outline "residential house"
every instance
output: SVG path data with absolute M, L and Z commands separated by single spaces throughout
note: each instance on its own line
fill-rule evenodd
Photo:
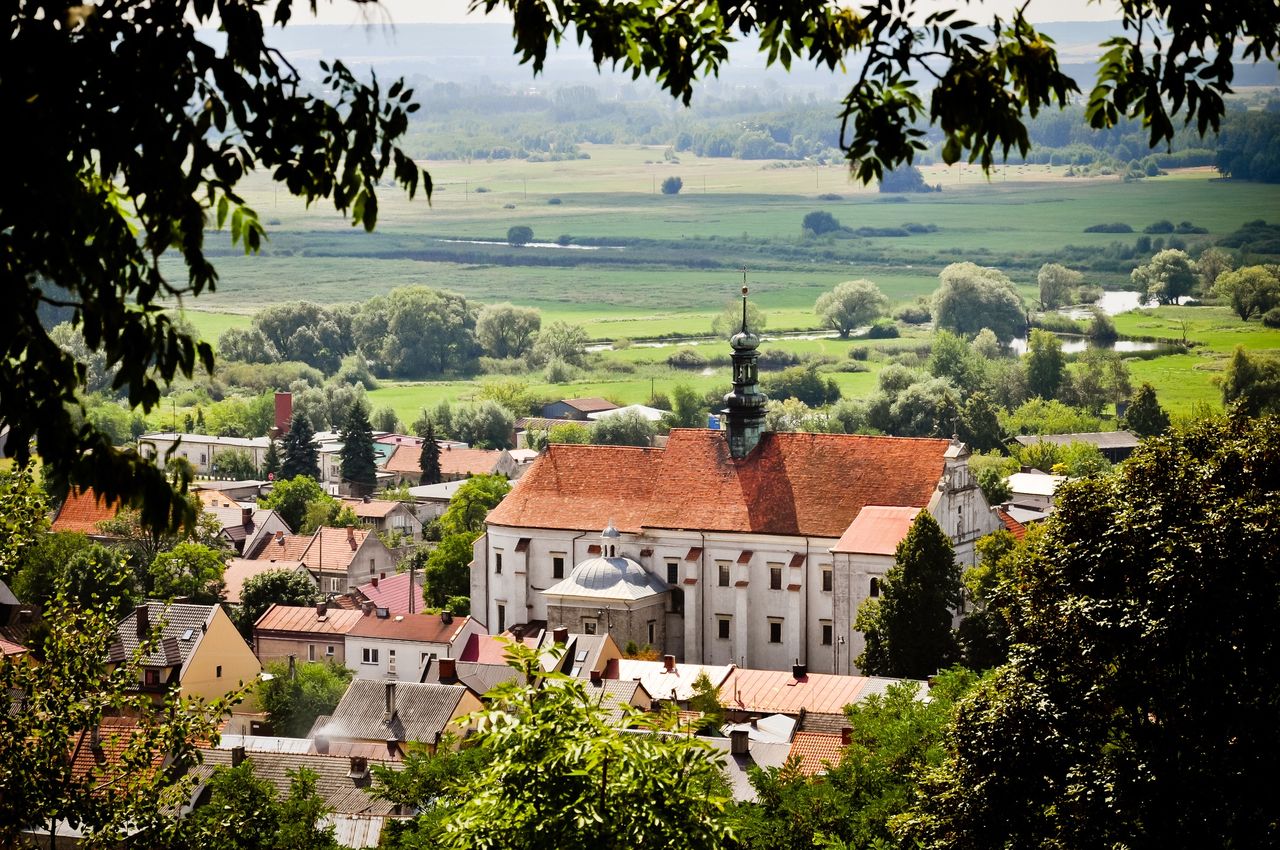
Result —
M 440 516 L 446 511 L 453 497 L 465 482 L 465 478 L 436 484 L 411 486 L 408 491 L 415 500 L 415 512 L 419 519 L 424 525 L 431 520 Z
M 851 731 L 847 729 L 838 734 L 806 731 L 797 732 L 791 742 L 789 760 L 794 759 L 801 774 L 812 777 L 827 773 L 830 768 L 839 765 L 845 751 L 851 742 Z
M 143 434 L 138 439 L 139 452 L 145 457 L 158 460 L 161 464 L 166 457 L 185 459 L 198 475 L 214 475 L 218 455 L 225 453 L 246 454 L 257 468 L 262 468 L 271 440 L 267 437 L 244 438 L 170 432 Z
M 270 482 L 262 480 L 247 480 L 239 481 L 217 480 L 202 480 L 194 485 L 196 493 L 203 503 L 216 503 L 220 501 L 231 504 L 236 504 L 247 501 L 254 502 L 262 495 L 263 488 Z
M 292 529 L 275 510 L 241 504 L 215 491 L 202 491 L 200 497 L 205 512 L 216 518 L 228 543 L 239 556 L 254 551 L 267 539 L 279 532 L 292 533 Z
M 500 683 L 521 680 L 521 673 L 514 668 L 504 663 L 486 663 L 470 661 L 461 661 L 450 658 L 430 658 L 423 671 L 419 682 L 430 684 L 460 685 L 467 688 L 475 697 L 484 700 L 491 689 Z
M 668 655 L 659 661 L 623 658 L 610 665 L 605 674 L 606 678 L 615 678 L 622 681 L 638 681 L 654 699 L 685 705 L 696 694 L 695 683 L 704 673 L 713 687 L 720 688 L 723 700 L 724 686 L 734 669 L 732 665 L 707 665 L 677 662 L 674 656 Z
M 376 609 L 384 609 L 392 615 L 411 614 L 423 611 L 425 604 L 423 598 L 424 575 L 419 572 L 410 572 L 406 571 L 389 576 L 383 580 L 376 576 L 369 582 L 356 589 L 355 595 L 358 600 L 369 603 Z
M 546 671 L 556 670 L 576 678 L 593 679 L 605 676 L 610 664 L 616 664 L 622 659 L 623 653 L 611 634 L 577 634 L 564 627 L 558 627 L 552 630 L 544 630 L 533 645 L 542 658 L 542 666 Z
M 82 533 L 99 542 L 110 542 L 113 538 L 100 530 L 100 523 L 114 519 L 119 511 L 119 505 L 102 498 L 91 488 L 82 490 L 73 487 L 69 491 L 54 517 L 50 528 L 51 532 L 63 532 Z
M 38 620 L 35 606 L 25 605 L 19 601 L 4 581 L 0 579 L 0 654 L 9 657 L 24 656 L 27 651 L 25 644 L 29 633 Z
M 362 611 L 337 608 L 321 602 L 313 606 L 296 606 L 272 605 L 256 622 L 253 629 L 254 644 L 259 660 L 264 664 L 275 661 L 284 661 L 291 657 L 300 662 L 330 661 L 339 665 L 346 665 L 345 636 L 363 617 Z
M 335 742 L 352 741 L 387 745 L 392 741 L 402 746 L 409 742 L 421 743 L 433 750 L 448 734 L 462 739 L 469 728 L 465 717 L 483 707 L 479 699 L 462 685 L 428 684 L 356 678 L 352 681 L 327 722 L 316 731 L 316 737 Z
M 149 651 L 141 657 L 139 689 L 151 695 L 158 705 L 175 688 L 183 697 L 196 697 L 211 701 L 258 680 L 261 664 L 221 606 L 149 601 L 140 604 L 118 624 L 116 638 L 110 650 L 111 661 L 118 664 L 130 659 L 155 630 L 159 638 Z M 240 707 L 252 708 L 253 698 L 252 693 Z
M 481 474 L 495 474 L 511 478 L 516 477 L 520 465 L 506 450 L 492 450 L 462 447 L 454 447 L 450 444 L 443 444 L 440 453 L 441 480 L 448 481 L 462 479 Z M 383 469 L 394 477 L 395 482 L 416 485 L 421 481 L 420 448 L 406 445 L 397 447 Z
M 618 409 L 618 405 L 599 397 L 565 399 L 543 405 L 540 411 L 541 417 L 551 420 L 566 420 L 587 422 L 590 414 Z
M 587 419 L 593 422 L 624 414 L 633 414 L 638 415 L 650 422 L 658 423 L 671 412 L 640 404 L 632 404 L 627 406 L 595 411 L 587 413 Z
M 1013 473 L 1006 480 L 1011 492 L 1008 504 L 1013 507 L 1044 513 L 1050 512 L 1054 505 L 1054 496 L 1058 488 L 1067 480 L 1066 476 L 1049 474 L 1033 470 L 1033 471 Z
M 782 671 L 735 668 L 720 686 L 719 695 L 728 719 L 742 721 L 767 715 L 780 714 L 801 719 L 800 731 L 819 731 L 839 733 L 847 724 L 843 708 L 885 691 L 890 687 L 904 681 L 913 684 L 920 699 L 927 694 L 926 683 L 908 680 L 815 673 L 809 672 L 804 665 L 795 665 L 791 671 Z
M 376 576 L 381 578 L 396 571 L 396 556 L 384 545 L 377 535 L 366 529 L 322 527 L 309 535 L 295 535 L 279 532 L 272 538 L 263 542 L 251 557 L 258 561 L 301 562 L 316 576 L 322 594 L 343 594 Z
M 271 785 L 281 800 L 289 795 L 293 774 L 302 769 L 309 770 L 315 776 L 315 793 L 326 811 L 323 823 L 334 826 L 334 836 L 340 846 L 358 848 L 377 846 L 387 821 L 401 815 L 396 805 L 375 796 L 371 767 L 378 766 L 399 771 L 404 767 L 399 760 L 352 756 L 342 757 L 320 753 L 255 752 L 241 745 L 230 748 L 203 748 L 201 763 L 192 767 L 188 773 L 195 779 L 188 811 L 206 805 L 210 798 L 209 782 L 217 770 L 236 767 L 247 761 L 255 777 Z
M 423 670 L 431 656 L 456 658 L 471 635 L 482 631 L 480 625 L 469 616 L 456 617 L 448 613 L 392 615 L 386 608 L 369 610 L 372 606 L 366 606 L 363 617 L 346 632 L 346 664 L 360 679 L 398 679 L 410 682 L 420 682 Z
M 1046 435 L 1019 435 L 1012 438 L 1022 446 L 1027 446 L 1040 442 L 1048 443 L 1060 446 L 1068 446 L 1074 443 L 1082 443 L 1095 446 L 1110 463 L 1120 463 L 1128 458 L 1140 443 L 1140 437 L 1131 431 L 1120 430 L 1108 432 L 1092 432 Z
M 344 505 L 351 508 L 358 518 L 384 538 L 393 535 L 398 535 L 411 541 L 421 541 L 423 524 L 410 504 L 398 501 L 366 498 L 358 499 L 342 499 Z
M 232 558 L 228 562 L 223 575 L 223 599 L 228 605 L 239 606 L 245 582 L 261 574 L 275 570 L 286 570 L 301 573 L 315 586 L 318 580 L 301 561 L 271 561 L 242 558 Z

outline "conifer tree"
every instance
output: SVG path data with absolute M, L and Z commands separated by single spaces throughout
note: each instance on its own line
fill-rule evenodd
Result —
M 1126 427 L 1141 437 L 1157 436 L 1164 433 L 1170 427 L 1170 420 L 1167 413 L 1159 404 L 1154 388 L 1148 383 L 1143 383 L 1134 396 L 1125 414 Z
M 291 421 L 289 432 L 284 439 L 284 454 L 280 477 L 287 481 L 299 476 L 306 476 L 318 481 L 321 477 L 317 449 L 313 441 L 314 431 L 308 418 L 300 412 L 295 412 Z
M 340 435 L 343 445 L 340 454 L 342 480 L 350 483 L 359 494 L 371 493 L 376 486 L 376 457 L 373 446 L 373 435 L 368 412 L 362 401 L 357 400 L 350 409 Z
M 442 479 L 442 473 L 440 465 L 440 449 L 435 437 L 434 423 L 428 422 L 423 437 L 423 442 L 420 454 L 419 463 L 422 475 L 420 481 L 423 485 L 440 483 Z
M 923 679 L 958 660 L 957 640 L 952 627 L 953 611 L 961 602 L 961 576 L 950 541 L 931 514 L 921 510 L 904 540 L 897 546 L 895 567 L 890 568 L 880 586 L 880 598 L 868 599 L 859 610 L 855 628 L 865 633 L 866 649 L 855 661 L 862 674 Z
M 272 480 L 280 474 L 282 461 L 276 439 L 271 439 L 264 457 L 263 466 L 263 474 Z

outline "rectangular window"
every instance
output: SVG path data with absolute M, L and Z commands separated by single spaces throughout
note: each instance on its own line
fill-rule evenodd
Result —
M 718 583 L 720 587 L 728 587 L 730 584 L 730 565 L 726 562 L 718 562 Z
M 720 616 L 717 621 L 718 633 L 718 639 L 728 640 L 730 636 L 730 630 L 731 618 L 727 616 Z
M 215 678 L 221 678 L 222 674 L 222 665 L 217 665 L 216 669 Z
M 782 643 L 782 631 L 783 621 L 779 619 L 769 619 L 769 643 Z
M 503 560 L 501 552 L 495 552 L 495 566 L 494 570 L 495 574 L 502 574 L 502 560 Z
M 316 646 L 313 644 L 308 644 L 308 661 L 314 662 L 316 659 Z
M 678 583 L 679 579 L 679 562 L 677 561 L 671 560 L 666 562 L 667 579 L 667 583 L 673 585 Z
M 781 566 L 770 566 L 770 589 L 774 590 L 778 590 L 782 589 L 782 570 Z
M 379 650 L 375 648 L 366 647 L 362 649 L 362 664 L 377 664 L 379 660 Z
M 828 646 L 832 645 L 833 639 L 833 627 L 831 621 L 821 621 L 821 645 Z
M 372 574 L 375 570 L 375 559 L 370 557 L 369 562 L 369 572 Z
M 332 659 L 335 655 L 335 645 L 327 645 L 325 654 L 327 658 Z
M 500 634 L 506 631 L 506 612 L 504 604 L 499 603 L 497 606 L 497 633 Z
M 396 651 L 393 649 L 389 649 L 388 654 L 388 674 L 395 674 L 396 670 Z
M 879 596 L 880 588 L 879 578 L 872 577 L 869 582 L 869 596 L 874 598 Z
M 144 671 L 144 682 L 147 687 L 158 687 L 160 683 L 159 671 L 148 669 Z
M 563 579 L 565 574 L 565 557 L 561 555 L 555 555 L 552 557 L 553 577 L 555 579 Z
M 329 580 L 329 592 L 334 593 L 341 593 L 343 590 L 344 579 L 340 578 L 331 578 Z
M 595 635 L 597 632 L 597 621 L 593 619 L 583 619 L 583 633 L 587 635 Z
M 831 567 L 824 566 L 822 569 L 822 589 L 824 592 L 828 592 L 832 591 L 833 585 L 833 573 Z
M 656 622 L 651 620 L 647 624 L 647 643 L 652 647 L 656 642 Z

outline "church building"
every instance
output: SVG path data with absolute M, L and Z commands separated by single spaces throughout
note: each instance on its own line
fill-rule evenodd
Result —
M 920 509 L 929 511 L 951 538 L 959 563 L 974 563 L 974 541 L 1000 527 L 969 470 L 964 445 L 947 439 L 766 432 L 765 397 L 756 386 L 759 338 L 746 327 L 745 288 L 743 327 L 732 339 L 733 389 L 725 398 L 725 430 L 673 429 L 664 448 L 556 444 L 548 447 L 486 519 L 486 534 L 477 539 L 471 577 L 472 614 L 494 634 L 534 620 L 586 634 L 609 632 L 617 643 L 647 644 L 684 662 L 784 670 L 799 662 L 814 672 L 852 674 L 863 641 L 852 625 L 861 601 L 878 593 L 878 582 L 893 563 L 892 551 Z

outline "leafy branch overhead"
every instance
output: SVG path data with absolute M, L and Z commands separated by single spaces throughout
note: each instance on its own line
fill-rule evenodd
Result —
M 925 122 L 943 131 L 943 158 L 950 164 L 963 158 L 987 168 L 1013 148 L 1024 154 L 1030 146 L 1024 120 L 1044 107 L 1062 106 L 1082 90 L 1079 83 L 1061 71 L 1053 41 L 1033 27 L 1018 9 L 1009 20 L 996 15 L 985 28 L 949 9 L 924 14 L 913 0 L 881 0 L 852 8 L 820 0 L 637 0 L 625 3 L 578 0 L 550 3 L 515 0 L 471 0 L 472 10 L 508 9 L 513 16 L 516 53 L 537 72 L 542 71 L 549 48 L 569 37 L 589 44 L 595 64 L 624 68 L 635 78 L 647 74 L 687 106 L 698 79 L 717 74 L 729 57 L 729 45 L 742 37 L 756 37 L 768 64 L 789 69 L 794 60 L 853 74 L 854 82 L 843 101 L 841 143 L 858 178 L 867 183 L 924 149 Z M 1088 118 L 1093 127 L 1113 127 L 1124 115 L 1144 120 L 1153 146 L 1173 139 L 1175 118 L 1196 123 L 1201 134 L 1218 126 L 1232 79 L 1236 45 L 1246 61 L 1274 60 L 1280 47 L 1280 6 L 1235 2 L 1196 4 L 1149 0 L 1119 4 L 1126 33 L 1109 41 L 1089 97 Z M 979 12 L 980 2 L 965 7 Z

